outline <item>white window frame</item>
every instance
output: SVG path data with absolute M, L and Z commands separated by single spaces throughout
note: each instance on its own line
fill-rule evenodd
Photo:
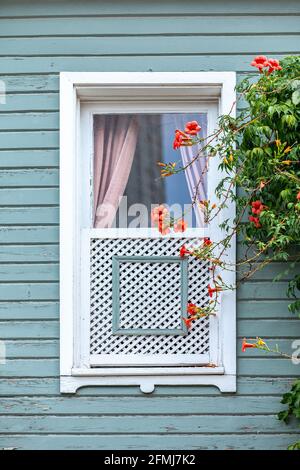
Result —
M 82 167 L 82 141 L 80 136 L 82 127 L 81 118 L 84 106 L 108 108 L 111 112 L 119 110 L 122 105 L 126 112 L 134 111 L 139 106 L 147 107 L 147 112 L 159 112 L 161 102 L 161 112 L 178 112 L 178 102 L 182 110 L 187 105 L 187 111 L 203 109 L 206 103 L 216 103 L 218 114 L 235 113 L 235 72 L 123 72 L 105 73 L 61 72 L 60 77 L 60 375 L 61 393 L 75 393 L 78 387 L 100 385 L 139 385 L 143 393 L 151 393 L 156 385 L 214 385 L 224 392 L 236 392 L 236 300 L 234 291 L 223 292 L 221 296 L 221 312 L 218 319 L 218 344 L 214 346 L 213 354 L 218 367 L 182 365 L 158 367 L 144 366 L 123 367 L 116 361 L 115 367 L 111 363 L 105 367 L 90 367 L 87 351 L 88 327 L 81 327 L 88 324 L 87 317 L 87 298 L 82 294 L 81 285 L 89 275 L 86 262 L 81 265 L 81 258 L 86 259 L 87 255 L 84 248 L 91 233 L 101 235 L 99 229 L 90 229 L 89 215 L 85 218 L 87 200 L 79 193 L 83 175 L 84 181 L 89 185 L 90 169 Z M 218 158 L 211 159 L 209 174 L 214 175 L 213 180 L 222 178 L 222 174 L 218 168 Z M 231 202 L 222 213 L 222 219 L 233 219 L 235 212 L 235 205 Z M 221 239 L 222 233 L 219 227 L 220 220 L 210 228 L 214 240 Z M 235 273 L 231 271 L 224 271 L 223 278 L 229 284 L 235 284 Z M 235 264 L 235 238 L 225 255 Z M 160 236 L 146 229 L 145 236 Z M 213 202 L 215 198 L 214 192 L 209 190 L 209 198 Z M 195 230 L 187 231 L 187 236 L 195 236 Z M 126 236 L 139 236 L 128 231 Z

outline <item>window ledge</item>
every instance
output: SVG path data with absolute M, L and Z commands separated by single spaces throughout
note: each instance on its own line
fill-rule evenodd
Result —
M 146 394 L 152 393 L 157 385 L 201 385 L 214 386 L 218 387 L 221 392 L 236 392 L 236 375 L 225 375 L 224 367 L 215 367 L 199 366 L 201 367 L 161 368 L 108 368 L 80 369 L 76 368 L 72 370 L 72 376 L 61 376 L 61 393 L 75 393 L 80 387 L 105 385 L 108 386 L 116 385 L 121 386 L 139 386 L 141 391 Z

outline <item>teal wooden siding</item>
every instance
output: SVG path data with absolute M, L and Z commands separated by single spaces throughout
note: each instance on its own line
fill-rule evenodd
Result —
M 238 393 L 222 394 L 214 387 L 158 387 L 152 396 L 143 396 L 136 387 L 102 387 L 81 389 L 75 396 L 60 396 L 59 391 L 59 302 L 58 269 L 59 189 L 58 185 L 59 163 L 59 71 L 231 71 L 237 71 L 240 77 L 250 70 L 249 63 L 254 54 L 263 53 L 279 58 L 287 54 L 299 53 L 300 5 L 298 0 L 206 1 L 149 0 L 101 1 L 82 0 L 42 1 L 2 0 L 0 6 L 0 78 L 6 83 L 7 103 L 0 105 L 0 225 L 0 337 L 6 340 L 8 361 L 0 366 L 0 446 L 24 449 L 139 449 L 283 449 L 299 437 L 297 425 L 286 426 L 275 419 L 280 408 L 280 397 L 299 373 L 299 368 L 284 360 L 255 351 L 240 353 L 241 337 L 261 335 L 290 352 L 292 339 L 300 336 L 300 322 L 287 312 L 287 301 L 285 296 L 286 278 L 277 284 L 271 283 L 272 275 L 280 270 L 280 265 L 269 267 L 238 291 Z

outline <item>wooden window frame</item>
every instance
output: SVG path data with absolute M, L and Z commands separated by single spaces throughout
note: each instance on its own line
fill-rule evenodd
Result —
M 80 116 L 84 103 L 99 103 L 108 107 L 112 112 L 118 110 L 121 101 L 129 112 L 138 105 L 147 106 L 147 110 L 158 110 L 157 102 L 162 103 L 161 112 L 179 111 L 176 103 L 189 103 L 188 108 L 196 111 L 203 102 L 216 104 L 218 115 L 230 112 L 234 115 L 235 89 L 236 76 L 234 72 L 121 72 L 109 73 L 61 72 L 60 77 L 60 377 L 61 393 L 75 393 L 77 389 L 83 386 L 110 385 L 138 385 L 144 393 L 151 393 L 157 385 L 214 385 L 224 392 L 236 392 L 236 300 L 234 290 L 222 293 L 222 311 L 218 323 L 218 341 L 214 355 L 218 358 L 216 367 L 201 366 L 197 367 L 117 367 L 91 368 L 87 358 L 81 354 L 81 341 L 86 341 L 87 333 L 78 323 L 78 317 L 82 318 L 80 292 L 81 276 L 87 276 L 88 272 L 80 270 L 80 258 L 82 254 L 81 237 L 80 232 L 85 233 L 86 225 L 81 219 L 82 207 L 86 202 L 79 192 L 79 179 L 83 170 L 81 164 Z M 233 219 L 235 212 L 235 205 L 231 202 L 222 213 L 222 218 Z M 216 158 L 211 160 L 210 173 L 219 178 L 223 175 L 218 168 L 218 162 Z M 226 254 L 234 264 L 236 255 L 235 238 Z M 235 272 L 225 271 L 223 276 L 228 284 L 235 284 Z M 216 222 L 213 228 L 214 239 L 220 239 L 221 235 L 220 227 Z M 214 194 L 210 192 L 209 197 L 213 202 Z

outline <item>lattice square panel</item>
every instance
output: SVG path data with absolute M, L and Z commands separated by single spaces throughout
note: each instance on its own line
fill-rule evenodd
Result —
M 91 355 L 106 354 L 150 355 L 157 354 L 203 354 L 209 352 L 209 318 L 195 322 L 192 329 L 185 335 L 181 330 L 182 272 L 176 263 L 151 262 L 143 263 L 119 263 L 119 306 L 118 329 L 139 329 L 138 334 L 114 334 L 113 321 L 116 304 L 113 291 L 113 259 L 124 257 L 133 257 L 146 258 L 161 257 L 177 258 L 182 245 L 190 246 L 199 244 L 198 239 L 166 238 L 91 239 L 90 250 L 90 265 L 91 269 L 90 298 L 91 319 L 90 324 L 90 351 Z M 209 263 L 188 259 L 187 299 L 203 307 L 208 303 L 207 288 L 209 281 Z M 173 330 L 178 328 L 179 334 L 165 334 L 164 330 Z M 150 330 L 152 327 L 155 331 L 152 335 Z M 163 334 L 157 334 L 160 328 Z M 145 329 L 144 335 L 140 330 Z
M 159 334 L 187 334 L 187 329 L 182 318 L 187 316 L 186 312 L 188 284 L 188 260 L 177 257 L 113 257 L 112 265 L 113 285 L 113 332 L 117 334 L 138 334 L 142 335 Z M 168 312 L 167 316 L 162 312 Z

